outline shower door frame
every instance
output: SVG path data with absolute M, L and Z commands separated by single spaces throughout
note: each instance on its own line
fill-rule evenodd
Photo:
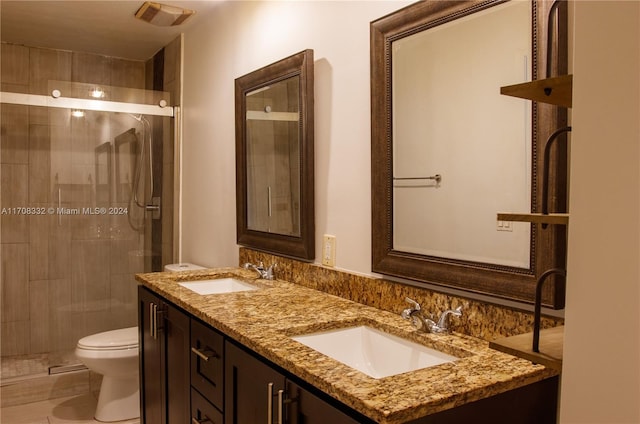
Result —
M 56 97 L 54 93 L 50 96 L 8 92 L 0 92 L 0 103 L 59 108 L 70 109 L 78 109 L 107 112 L 117 112 L 157 116 L 170 117 L 175 117 L 175 106 L 164 106 L 160 104 L 155 105 L 109 101 L 63 97 Z

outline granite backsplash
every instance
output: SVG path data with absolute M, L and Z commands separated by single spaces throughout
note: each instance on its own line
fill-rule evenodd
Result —
M 423 310 L 437 314 L 447 309 L 453 309 L 462 304 L 464 316 L 460 319 L 450 318 L 449 325 L 452 330 L 489 341 L 499 337 L 511 336 L 532 331 L 533 325 L 533 313 L 509 307 L 442 293 L 431 290 L 380 278 L 363 276 L 331 268 L 241 247 L 239 254 L 239 265 L 249 262 L 254 263 L 263 262 L 266 266 L 277 262 L 276 278 L 334 295 L 383 310 L 398 314 L 408 306 L 404 299 L 408 297 L 419 302 Z M 563 319 L 552 317 L 543 317 L 541 328 L 548 328 L 563 324 Z

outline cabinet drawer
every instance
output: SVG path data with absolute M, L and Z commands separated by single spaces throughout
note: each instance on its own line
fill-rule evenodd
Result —
M 191 391 L 191 424 L 223 424 L 223 415 L 212 405 L 196 390 L 192 388 Z
M 305 389 L 290 381 L 286 382 L 286 394 L 289 401 L 286 407 L 288 420 L 288 424 L 322 424 L 326 423 L 337 424 L 358 424 L 360 421 L 355 420 Z
M 216 331 L 199 322 L 191 319 L 191 385 L 196 388 L 199 392 L 215 406 L 222 410 L 223 406 L 223 374 L 224 370 L 223 359 L 223 336 Z

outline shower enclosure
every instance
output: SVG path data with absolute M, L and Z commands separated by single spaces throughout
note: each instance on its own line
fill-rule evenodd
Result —
M 1 373 L 3 406 L 41 399 L 42 391 L 63 390 L 49 397 L 66 396 L 87 390 L 89 376 L 72 354 L 78 339 L 88 334 L 137 325 L 135 273 L 160 270 L 164 261 L 172 260 L 172 250 L 174 111 L 169 93 L 91 83 L 47 80 L 38 91 L 43 94 L 28 94 L 6 82 L 3 74 L 1 103 L 2 121 L 2 146 L 0 151 L 2 186 L 0 201 L 1 218 L 2 294 Z M 31 388 L 39 380 L 42 387 Z

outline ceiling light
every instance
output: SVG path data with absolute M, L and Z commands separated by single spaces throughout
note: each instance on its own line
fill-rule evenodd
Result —
M 89 90 L 90 97 L 98 99 L 99 98 L 103 98 L 105 95 L 105 93 L 103 89 L 99 87 L 95 87 Z
M 135 15 L 135 17 L 151 24 L 159 26 L 176 26 L 181 24 L 192 15 L 195 14 L 195 11 L 148 1 L 139 8 Z
M 75 109 L 71 111 L 71 116 L 79 118 L 84 117 L 85 114 L 83 110 L 82 110 Z

